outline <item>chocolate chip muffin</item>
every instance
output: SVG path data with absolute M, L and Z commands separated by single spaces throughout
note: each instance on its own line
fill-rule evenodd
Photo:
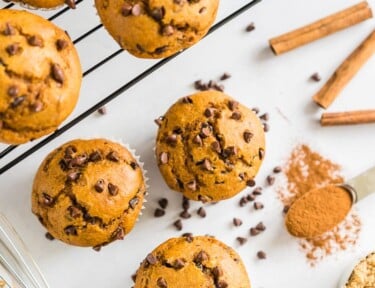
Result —
M 70 8 L 74 9 L 76 8 L 75 1 L 76 0 L 13 0 L 11 1 L 18 2 L 22 5 L 23 5 L 35 8 L 39 8 L 50 9 L 57 8 L 65 4 L 69 6 Z
M 91 246 L 97 249 L 115 240 L 123 239 L 125 235 L 131 231 L 137 219 L 141 209 L 145 193 L 145 185 L 142 171 L 136 160 L 128 150 L 119 144 L 103 139 L 95 139 L 93 140 L 75 140 L 67 143 L 58 148 L 48 155 L 41 165 L 35 177 L 32 194 L 32 210 L 53 237 L 69 244 L 80 246 Z
M 82 78 L 82 71 L 76 50 L 66 33 L 45 19 L 25 11 L 17 11 L 6 9 L 0 11 L 0 142 L 15 144 L 24 143 L 50 133 L 57 129 L 61 122 L 67 118 L 74 108 L 78 99 Z
M 254 112 L 223 93 L 213 90 L 198 93 L 181 99 L 170 108 L 164 116 L 158 119 L 160 126 L 158 131 L 155 150 L 159 169 L 166 182 L 171 189 L 181 192 L 187 198 L 204 202 L 216 201 L 229 198 L 237 194 L 248 185 L 253 185 L 255 177 L 265 155 L 265 138 L 262 124 Z
M 205 35 L 215 19 L 218 7 L 219 0 L 159 0 L 151 1 L 129 0 L 95 0 L 97 10 L 102 22 L 112 37 L 119 43 L 121 47 L 138 57 L 145 58 L 163 58 L 172 55 L 181 50 L 191 46 L 197 42 Z
M 199 236 L 197 237 L 190 237 L 172 238 L 162 244 L 149 254 L 142 263 L 136 274 L 135 288 L 189 288 L 193 287 L 206 288 L 250 288 L 250 283 L 245 268 L 239 255 L 231 248 L 219 241 L 210 237 Z

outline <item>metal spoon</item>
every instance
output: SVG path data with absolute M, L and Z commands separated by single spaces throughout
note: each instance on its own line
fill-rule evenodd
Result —
M 349 192 L 352 198 L 353 204 L 355 204 L 356 203 L 375 191 L 375 167 L 373 167 L 365 172 L 350 180 L 343 184 L 339 185 L 339 186 L 343 188 Z

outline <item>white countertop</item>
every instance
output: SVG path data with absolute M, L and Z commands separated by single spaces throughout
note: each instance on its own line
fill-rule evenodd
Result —
M 292 288 L 328 288 L 336 286 L 342 272 L 349 263 L 359 255 L 375 249 L 375 197 L 371 196 L 356 206 L 364 225 L 356 248 L 326 258 L 313 268 L 308 265 L 296 241 L 285 231 L 281 214 L 282 206 L 274 190 L 268 189 L 261 198 L 266 208 L 255 212 L 250 207 L 238 208 L 238 200 L 242 195 L 207 208 L 207 217 L 199 220 L 194 211 L 199 204 L 193 204 L 193 217 L 184 221 L 184 230 L 178 233 L 171 224 L 177 219 L 180 211 L 180 195 L 169 191 L 158 172 L 153 154 L 153 145 L 157 127 L 152 121 L 164 112 L 178 98 L 193 92 L 192 82 L 197 79 L 215 79 L 225 72 L 230 72 L 234 76 L 225 83 L 227 93 L 250 107 L 256 106 L 270 113 L 271 130 L 267 135 L 267 157 L 257 178 L 260 184 L 274 166 L 282 164 L 295 144 L 307 143 L 324 155 L 341 164 L 347 177 L 352 177 L 375 164 L 375 124 L 353 127 L 321 128 L 317 121 L 322 111 L 312 103 L 311 97 L 344 59 L 375 27 L 373 19 L 276 58 L 268 47 L 268 39 L 354 4 L 357 0 L 318 0 L 312 1 L 290 0 L 264 0 L 173 60 L 107 105 L 108 114 L 100 117 L 96 112 L 0 176 L 0 211 L 5 214 L 22 236 L 45 275 L 52 288 L 119 288 L 132 286 L 131 276 L 148 252 L 167 239 L 185 232 L 197 234 L 212 234 L 237 250 L 246 264 L 253 288 L 287 287 Z M 69 246 L 57 241 L 50 242 L 44 238 L 45 230 L 30 211 L 30 196 L 33 177 L 38 166 L 47 153 L 68 140 L 81 137 L 100 137 L 123 140 L 137 150 L 148 171 L 150 189 L 145 211 L 136 227 L 124 240 L 111 244 L 98 253 L 93 250 Z M 140 73 L 156 61 L 136 59 L 125 52 L 89 75 L 84 79 L 80 101 L 69 121 Z M 335 111 L 375 108 L 374 85 L 375 57 L 370 60 L 329 109 Z M 84 71 L 119 48 L 102 28 L 77 44 Z M 91 1 L 84 0 L 75 11 L 68 11 L 53 22 L 68 30 L 73 40 L 99 23 Z M 250 239 L 244 246 L 239 247 L 234 238 L 248 234 L 248 228 L 263 220 L 267 227 L 266 233 Z M 220 19 L 250 1 L 238 0 L 221 0 Z M 154 219 L 153 214 L 159 197 L 167 197 L 170 201 L 166 216 Z M 1 167 L 40 141 L 38 140 L 16 149 L 0 161 Z M 230 224 L 233 217 L 239 217 L 245 221 L 241 227 L 235 228 Z M 265 250 L 268 258 L 262 262 L 256 259 L 257 250 Z M 308 80 L 317 71 L 322 77 L 320 84 Z M 248 34 L 244 30 L 251 21 L 255 23 L 256 29 Z M 54 12 L 42 12 L 47 17 Z M 375 8 L 375 0 L 370 0 L 371 5 Z M 287 116 L 287 122 L 278 111 Z M 0 144 L 0 151 L 7 147 Z

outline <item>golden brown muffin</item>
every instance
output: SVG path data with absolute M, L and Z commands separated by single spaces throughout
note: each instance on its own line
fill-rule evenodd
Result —
M 197 42 L 205 35 L 215 19 L 218 7 L 219 0 L 153 0 L 149 1 L 131 0 L 95 0 L 97 10 L 102 22 L 112 37 L 125 49 L 135 56 L 143 58 L 163 58 L 172 55 L 181 50 L 191 46 Z
M 76 8 L 75 4 L 75 0 L 13 0 L 11 1 L 18 2 L 21 4 L 35 8 L 41 8 L 50 9 L 57 8 L 65 4 L 69 6 L 70 8 L 74 9 Z
M 206 91 L 182 98 L 170 108 L 164 116 L 159 119 L 160 126 L 158 132 L 156 144 L 156 155 L 159 168 L 166 182 L 171 189 L 182 192 L 184 196 L 190 199 L 206 202 L 222 200 L 232 197 L 252 183 L 262 162 L 265 152 L 265 138 L 262 124 L 254 112 L 223 93 L 216 91 Z
M 205 288 L 250 288 L 250 282 L 244 266 L 240 257 L 234 250 L 223 243 L 211 237 L 203 236 L 195 237 L 183 237 L 170 239 L 159 246 L 147 256 L 136 273 L 136 279 L 134 288 L 190 288 L 194 287 Z
M 96 139 L 92 140 L 74 140 L 61 146 L 48 155 L 41 165 L 35 177 L 32 194 L 32 210 L 53 237 L 69 244 L 80 246 L 92 246 L 97 249 L 115 240 L 123 239 L 125 235 L 131 231 L 137 219 L 141 209 L 145 193 L 145 185 L 142 171 L 137 162 L 129 151 L 119 144 L 103 139 Z
M 57 129 L 61 122 L 67 118 L 74 108 L 78 99 L 82 78 L 82 71 L 76 50 L 66 33 L 50 22 L 36 15 L 23 11 L 6 10 L 0 10 L 0 142 L 15 144 L 24 143 L 52 132 Z

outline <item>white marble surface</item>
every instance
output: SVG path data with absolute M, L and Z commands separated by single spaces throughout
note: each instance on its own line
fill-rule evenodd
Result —
M 218 77 L 225 70 L 234 76 L 225 83 L 227 93 L 249 106 L 257 106 L 270 113 L 271 130 L 267 135 L 267 156 L 257 180 L 262 183 L 274 165 L 283 163 L 293 145 L 299 142 L 308 143 L 344 167 L 345 175 L 349 178 L 374 165 L 375 125 L 333 128 L 321 128 L 317 121 L 321 111 L 312 102 L 311 97 L 342 61 L 373 29 L 375 20 L 371 20 L 279 57 L 274 57 L 266 45 L 269 38 L 356 3 L 352 0 L 319 0 L 311 1 L 289 0 L 265 0 L 199 43 L 110 103 L 107 107 L 109 113 L 104 116 L 92 115 L 7 172 L 0 176 L 0 211 L 6 215 L 24 239 L 53 288 L 103 287 L 108 288 L 132 287 L 131 276 L 147 253 L 164 240 L 180 234 L 171 225 L 180 211 L 180 196 L 168 190 L 157 170 L 153 155 L 153 145 L 156 129 L 153 119 L 162 114 L 178 98 L 192 92 L 191 83 L 199 77 L 206 80 Z M 44 237 L 45 231 L 30 211 L 30 194 L 33 177 L 38 165 L 50 150 L 73 138 L 97 136 L 122 139 L 136 149 L 149 172 L 150 193 L 144 214 L 131 234 L 97 253 L 90 249 L 71 247 L 57 241 L 49 242 Z M 281 215 L 282 206 L 273 190 L 269 188 L 261 198 L 266 208 L 255 212 L 250 207 L 238 208 L 239 196 L 207 208 L 207 218 L 199 220 L 194 211 L 198 204 L 193 205 L 193 218 L 184 222 L 184 231 L 199 234 L 212 234 L 237 250 L 246 264 L 253 287 L 325 288 L 336 287 L 341 274 L 347 265 L 360 254 L 375 249 L 375 197 L 370 196 L 356 206 L 363 222 L 363 228 L 357 247 L 327 258 L 313 269 L 308 265 L 295 240 L 285 232 Z M 154 61 L 136 59 L 125 52 L 84 79 L 80 101 L 70 120 L 151 65 Z M 370 60 L 329 109 L 334 111 L 375 108 L 374 87 L 375 57 Z M 102 29 L 77 45 L 85 70 L 119 48 Z M 91 1 L 85 0 L 76 10 L 65 14 L 54 21 L 76 38 L 99 23 Z M 239 247 L 234 237 L 248 235 L 248 228 L 263 220 L 267 227 L 266 233 L 248 240 L 246 245 Z M 156 219 L 152 216 L 158 198 L 167 196 L 171 202 L 165 217 Z M 243 0 L 221 0 L 220 19 L 247 2 Z M 38 141 L 20 146 L 0 162 L 2 166 Z M 240 228 L 232 228 L 231 221 L 234 216 L 242 218 L 245 222 Z M 258 261 L 254 255 L 261 249 L 267 252 L 268 260 Z M 310 82 L 308 77 L 318 71 L 322 77 L 321 83 Z M 250 22 L 255 22 L 256 30 L 250 33 L 243 32 Z M 289 119 L 283 119 L 279 110 Z M 375 0 L 370 0 L 371 5 L 375 6 Z M 43 12 L 47 16 L 52 14 Z

